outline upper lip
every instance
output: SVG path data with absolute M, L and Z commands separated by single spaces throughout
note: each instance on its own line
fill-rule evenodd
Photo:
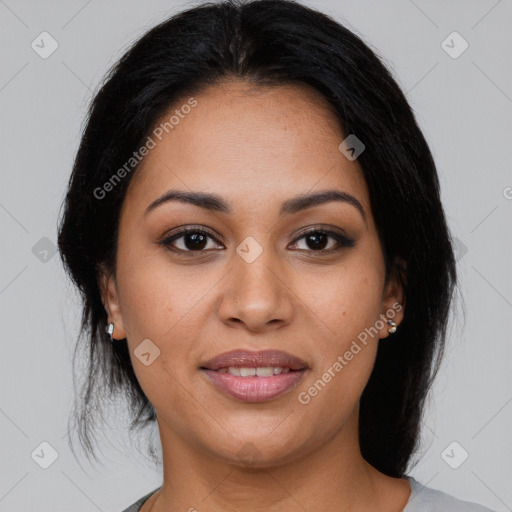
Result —
M 308 364 L 298 357 L 283 351 L 273 350 L 254 351 L 244 350 L 235 350 L 223 353 L 213 358 L 208 360 L 201 365 L 201 368 L 212 370 L 216 370 L 227 367 L 245 367 L 249 368 L 266 367 L 288 367 L 293 370 L 300 370 L 308 368 Z

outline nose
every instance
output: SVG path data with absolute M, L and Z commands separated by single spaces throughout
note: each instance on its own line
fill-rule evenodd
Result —
M 283 271 L 279 269 L 279 265 L 272 261 L 270 251 L 264 250 L 258 258 L 250 263 L 246 261 L 235 252 L 233 256 L 232 268 L 225 280 L 221 303 L 218 312 L 221 320 L 232 327 L 240 326 L 252 332 L 265 332 L 279 328 L 289 324 L 293 316 L 293 295 L 291 284 L 286 282 L 286 278 Z

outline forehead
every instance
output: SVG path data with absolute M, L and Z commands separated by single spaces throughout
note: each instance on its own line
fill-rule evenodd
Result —
M 292 84 L 269 87 L 234 81 L 208 87 L 192 98 L 197 102 L 193 108 L 182 108 L 190 98 L 186 96 L 172 105 L 155 126 L 168 127 L 159 131 L 159 138 L 153 137 L 155 145 L 144 158 L 132 179 L 125 201 L 142 210 L 157 196 L 170 189 L 177 189 L 217 193 L 234 205 L 259 207 L 271 201 L 281 202 L 287 198 L 319 189 L 336 188 L 355 195 L 368 212 L 369 197 L 362 171 L 356 161 L 350 161 L 337 149 L 345 137 L 341 130 L 338 119 L 322 95 L 310 87 Z M 168 123 L 173 115 L 173 124 Z

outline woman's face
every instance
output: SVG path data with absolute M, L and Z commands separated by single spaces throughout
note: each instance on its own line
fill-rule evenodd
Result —
M 120 217 L 116 275 L 105 281 L 109 320 L 115 323 L 114 339 L 127 338 L 131 358 L 139 383 L 156 410 L 163 445 L 180 446 L 236 464 L 270 465 L 292 460 L 314 450 L 335 436 L 347 435 L 357 444 L 358 402 L 373 368 L 379 339 L 388 336 L 389 325 L 379 320 L 388 312 L 398 325 L 402 318 L 403 291 L 393 280 L 386 285 L 383 254 L 370 208 L 369 192 L 357 160 L 349 160 L 338 148 L 345 137 L 320 94 L 301 86 L 257 87 L 236 81 L 210 87 L 194 97 L 194 108 L 179 108 L 189 102 L 187 97 L 164 116 L 164 122 L 177 113 L 180 121 L 152 136 L 155 143 L 132 178 Z M 280 350 L 301 359 L 307 369 L 289 375 L 236 377 L 215 372 L 218 379 L 245 386 L 239 395 L 221 390 L 202 367 L 207 360 L 231 350 Z M 204 207 L 175 199 L 162 202 L 146 211 L 153 202 L 170 191 L 216 195 L 226 208 Z M 330 190 L 355 199 L 290 203 L 300 198 Z M 263 396 L 260 384 L 239 384 L 241 379 L 269 379 L 264 385 L 275 392 Z M 170 238 L 187 226 L 193 233 Z M 293 380 L 294 384 L 280 391 L 279 385 Z

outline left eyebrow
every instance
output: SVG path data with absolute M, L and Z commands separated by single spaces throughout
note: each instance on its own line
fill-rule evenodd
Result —
M 333 201 L 349 203 L 357 209 L 366 223 L 366 213 L 362 205 L 355 197 L 348 193 L 336 190 L 326 190 L 315 193 L 302 195 L 285 201 L 281 206 L 279 214 L 281 216 L 293 214 L 306 209 Z M 228 204 L 223 198 L 215 194 L 199 192 L 192 192 L 176 190 L 169 190 L 150 204 L 146 209 L 144 215 L 155 209 L 166 202 L 174 201 L 178 201 L 190 204 L 212 211 L 228 214 L 233 211 Z
M 287 214 L 292 214 L 302 210 L 333 201 L 349 203 L 357 209 L 366 223 L 366 213 L 362 205 L 355 197 L 348 193 L 336 190 L 326 190 L 315 193 L 304 195 L 285 201 L 281 207 L 280 212 L 280 216 Z

